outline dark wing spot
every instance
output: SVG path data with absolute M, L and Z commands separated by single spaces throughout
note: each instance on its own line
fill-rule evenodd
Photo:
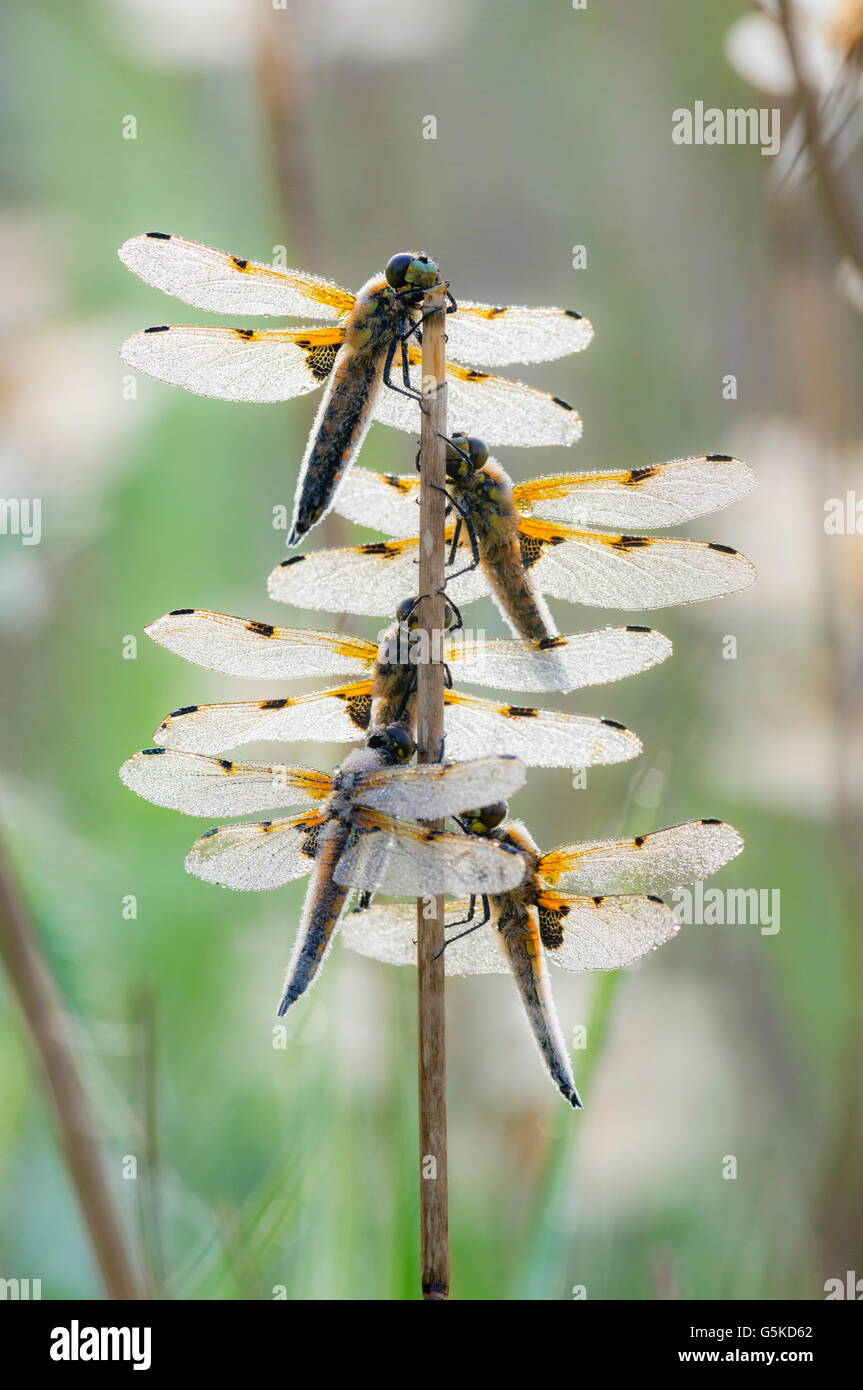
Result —
M 493 318 L 501 315 L 507 312 L 506 307 L 495 306 L 488 311 L 487 316 L 489 318 Z
M 280 567 L 287 567 L 303 561 L 307 557 L 303 555 L 296 555 L 298 556 L 293 556 L 280 562 Z
M 268 709 L 282 709 L 286 707 L 288 703 L 288 698 L 279 698 L 262 701 L 258 707 L 263 710 Z
M 711 454 L 706 456 L 707 461 L 714 462 L 721 462 L 732 461 L 732 456 L 721 454 Z
M 719 543 L 709 542 L 707 547 L 716 551 L 733 555 L 737 554 L 736 550 L 732 547 Z
M 267 623 L 254 620 L 250 620 L 246 625 L 246 630 L 263 637 L 272 637 L 274 632 L 274 627 Z
M 507 716 L 518 718 L 537 718 L 539 713 L 536 708 L 528 707 L 521 707 L 513 705 L 505 706 L 505 712 Z
M 155 747 L 141 750 L 142 755 L 160 755 L 167 751 L 163 748 L 156 748 Z
M 203 833 L 200 838 L 208 838 L 217 834 L 220 827 L 215 827 Z
M 347 713 L 350 720 L 358 729 L 366 731 L 369 727 L 371 712 L 371 695 L 346 697 L 342 694 L 340 698 L 345 699 Z
M 541 556 L 543 547 L 548 544 L 555 545 L 561 544 L 566 538 L 562 536 L 554 535 L 541 538 L 521 534 L 519 538 L 522 562 L 526 570 L 535 565 Z
M 322 827 L 318 824 L 307 826 L 305 835 L 301 847 L 301 853 L 312 859 L 316 858 L 318 836 Z
M 338 343 L 311 346 L 306 352 L 306 358 L 309 369 L 316 381 L 323 382 L 329 377 L 338 351 Z
M 715 825 L 722 824 L 721 820 L 718 818 L 701 818 L 701 824 L 706 825 Z
M 218 763 L 224 770 L 229 772 L 233 771 L 234 764 L 231 760 L 221 759 L 217 759 Z
M 383 474 L 382 477 L 386 484 L 398 491 L 409 491 L 411 480 L 401 475 L 387 474 Z
M 652 543 L 652 538 L 640 536 L 621 535 L 611 539 L 611 545 L 616 549 L 625 551 L 632 549 L 645 547 Z
M 625 731 L 626 727 L 625 725 L 615 720 L 607 718 L 601 718 L 600 722 L 607 726 L 619 729 Z
M 158 232 L 147 232 L 146 236 L 153 239 L 160 239 L 167 240 L 171 239 L 171 234 L 169 234 Z
M 234 265 L 241 271 L 246 270 L 249 260 L 232 256 L 231 258 Z
M 436 841 L 444 832 L 431 828 L 433 829 L 427 829 L 424 833 L 423 838 L 428 841 Z
M 187 615 L 191 614 L 196 610 L 189 608 L 184 609 L 172 610 L 168 616 L 174 616 Z
M 584 316 L 582 314 L 576 311 L 570 310 L 564 310 L 565 314 L 576 319 L 580 319 Z
M 655 902 L 664 905 L 664 900 L 660 896 L 652 894 L 647 895 L 649 901 Z
M 539 640 L 538 645 L 538 650 L 551 650 L 566 644 L 567 638 L 560 636 L 554 637 L 546 637 Z
M 170 326 L 168 325 L 161 325 L 148 327 L 143 331 L 146 333 L 154 333 L 168 331 Z
M 567 411 L 573 411 L 575 408 L 563 399 L 556 396 L 552 396 L 553 402 Z
M 636 848 L 641 848 L 645 841 L 646 836 L 635 836 L 633 842 Z
M 658 469 L 656 465 L 644 467 L 630 471 L 625 481 L 627 485 L 640 484 L 657 475 Z
M 265 833 L 270 831 L 272 827 L 272 821 L 263 821 L 258 823 L 258 828 L 265 832 Z
M 647 626 L 635 625 L 627 625 L 626 630 L 632 632 L 640 632 L 645 633 L 651 631 L 651 628 Z
M 391 556 L 398 552 L 386 542 L 375 542 L 362 545 L 358 548 L 360 553 L 367 555 L 372 555 Z
M 197 711 L 199 707 L 195 705 L 185 707 L 181 707 L 170 712 L 169 718 L 177 718 Z
M 474 382 L 483 381 L 489 379 L 489 374 L 473 369 L 471 369 L 465 372 L 466 380 Z
M 601 905 L 605 898 L 601 895 L 597 895 L 599 896 L 594 896 L 592 900 L 596 906 Z
M 255 337 L 256 330 L 248 328 L 236 328 L 235 331 L 236 335 L 242 339 L 247 341 Z
M 562 918 L 569 909 L 551 909 L 540 906 L 538 910 L 539 916 L 540 937 L 542 944 L 546 950 L 553 951 L 559 949 L 564 939 L 564 929 L 562 923 Z

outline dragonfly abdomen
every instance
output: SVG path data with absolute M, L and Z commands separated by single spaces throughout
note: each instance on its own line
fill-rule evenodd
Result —
M 332 940 L 334 931 L 342 912 L 349 890 L 336 884 L 334 872 L 349 837 L 349 827 L 333 819 L 323 827 L 318 836 L 315 863 L 303 910 L 303 914 L 292 958 L 288 968 L 278 1014 L 282 1017 L 292 1003 L 308 990 L 314 979 Z
M 490 589 L 504 616 L 515 633 L 527 641 L 539 641 L 557 636 L 557 629 L 544 599 L 535 590 L 524 567 L 519 539 L 517 519 L 503 529 L 499 528 L 478 536 L 481 559 Z
M 557 1087 L 575 1109 L 581 1106 L 549 985 L 541 944 L 536 910 L 508 900 L 497 924 L 503 946 L 515 979 L 527 1018 L 548 1070 Z

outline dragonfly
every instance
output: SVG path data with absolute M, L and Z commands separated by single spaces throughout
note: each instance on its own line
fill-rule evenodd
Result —
M 455 815 L 478 794 L 508 797 L 524 783 L 526 769 L 518 759 L 507 754 L 460 763 L 408 766 L 416 745 L 402 726 L 371 733 L 366 747 L 350 752 L 333 776 L 305 767 L 262 762 L 236 762 L 161 748 L 144 749 L 123 764 L 119 775 L 126 786 L 153 803 L 197 816 L 236 816 L 290 806 L 313 806 L 286 818 L 219 825 L 196 839 L 186 859 L 186 869 L 203 880 L 240 891 L 272 890 L 310 873 L 312 877 L 278 1009 L 279 1017 L 310 987 L 324 959 L 351 892 L 424 895 L 498 891 L 513 887 L 524 871 L 523 860 L 509 847 L 418 824 Z
M 117 252 L 126 266 L 150 284 L 198 308 L 215 312 L 338 320 L 334 325 L 276 329 L 159 325 L 131 336 L 120 351 L 124 361 L 158 379 L 204 395 L 239 401 L 282 401 L 325 387 L 301 466 L 289 544 L 294 545 L 328 512 L 338 483 L 355 459 L 373 419 L 416 434 L 418 426 L 417 400 L 421 399 L 421 328 L 423 295 L 440 280 L 438 265 L 422 252 L 399 252 L 355 294 L 326 279 L 241 258 L 166 233 L 148 233 L 130 238 Z M 473 365 L 447 362 L 448 399 L 463 420 L 495 444 L 571 444 L 582 435 L 579 414 L 563 399 L 477 369 L 482 366 L 545 361 L 584 349 L 593 337 L 592 325 L 576 311 L 539 307 L 495 306 L 451 299 L 447 352 Z M 401 361 L 401 386 L 391 376 L 397 352 Z
M 606 608 L 647 609 L 708 599 L 742 590 L 755 580 L 755 566 L 732 547 L 713 542 L 594 530 L 586 526 L 651 528 L 674 525 L 725 506 L 746 494 L 755 482 L 751 467 L 724 454 L 689 457 L 635 469 L 551 475 L 516 484 L 489 454 L 484 440 L 458 433 L 447 447 L 447 489 L 456 518 L 446 530 L 449 547 L 446 593 L 459 606 L 490 593 L 512 632 L 528 641 L 546 640 L 558 633 L 543 595 Z M 298 606 L 335 612 L 386 614 L 410 587 L 418 562 L 418 477 L 385 474 L 357 468 L 344 480 L 336 499 L 336 509 L 351 520 L 386 532 L 395 539 L 289 557 L 272 571 L 268 584 L 271 598 Z
M 502 824 L 508 809 L 501 802 L 457 818 L 470 838 L 507 845 L 524 857 L 526 872 L 517 887 L 483 896 L 483 914 L 479 916 L 476 896 L 449 905 L 450 912 L 463 914 L 450 924 L 443 957 L 448 975 L 512 973 L 528 1021 L 551 1079 L 574 1109 L 581 1104 L 549 985 L 547 961 L 569 971 L 610 970 L 624 967 L 671 939 L 680 928 L 676 916 L 660 895 L 714 873 L 743 849 L 743 840 L 732 826 L 715 819 L 696 820 L 640 836 L 563 845 L 543 855 L 522 823 Z M 362 955 L 398 966 L 416 962 L 416 909 L 404 903 L 377 903 L 347 916 L 342 929 L 343 944 Z
M 199 753 L 218 754 L 256 740 L 357 741 L 373 730 L 400 723 L 415 733 L 416 601 L 404 600 L 394 621 L 376 642 L 341 633 L 286 628 L 207 610 L 177 609 L 152 623 L 144 630 L 156 643 L 200 666 L 232 676 L 273 680 L 340 676 L 350 678 L 343 684 L 295 696 L 180 707 L 163 719 L 152 737 L 157 745 Z M 446 635 L 440 655 L 448 672 L 469 683 L 529 691 L 567 690 L 610 681 L 648 669 L 669 657 L 672 643 L 653 629 L 634 626 L 602 629 L 536 643 L 462 635 L 457 629 Z M 636 735 L 617 721 L 481 698 L 451 687 L 444 691 L 447 755 L 457 760 L 509 750 L 529 766 L 585 767 L 618 762 L 638 755 L 642 746 Z

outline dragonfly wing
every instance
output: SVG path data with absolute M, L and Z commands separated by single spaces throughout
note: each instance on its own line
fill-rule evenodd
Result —
M 749 560 L 731 548 L 715 543 L 644 536 L 608 535 L 555 526 L 551 523 L 525 519 L 521 522 L 522 551 L 529 578 L 540 592 L 573 602 L 609 608 L 648 609 L 709 599 L 740 591 L 753 583 L 757 573 Z
M 293 330 L 257 330 L 241 328 L 165 325 L 146 329 L 127 339 L 120 352 L 124 362 L 158 380 L 184 388 L 200 395 L 241 402 L 276 402 L 291 399 L 319 388 L 327 379 L 344 336 L 341 328 L 312 328 Z
M 517 757 L 507 754 L 477 758 L 459 763 L 383 768 L 360 777 L 352 794 L 358 803 L 395 817 L 431 821 L 458 814 L 466 810 L 508 800 L 525 782 L 525 767 Z
M 419 479 L 401 475 L 377 473 L 367 469 L 354 467 L 346 475 L 337 492 L 334 507 L 338 513 L 357 524 L 373 528 L 393 537 L 415 537 L 419 529 Z
M 342 920 L 341 935 L 343 944 L 358 954 L 392 965 L 417 966 L 417 908 L 415 902 L 407 903 L 377 903 L 366 910 L 347 914 Z M 489 974 L 508 974 L 509 967 L 496 930 L 491 922 L 456 940 L 450 940 L 444 952 L 445 974 L 450 975 Z M 465 900 L 447 902 L 447 918 L 453 922 L 467 916 L 469 902 Z M 477 921 L 481 920 L 481 909 L 477 905 Z M 459 926 L 453 929 L 452 936 L 463 928 Z
M 457 311 L 446 318 L 447 352 L 459 361 L 482 366 L 498 366 L 515 363 L 524 364 L 551 360 L 584 350 L 592 340 L 594 331 L 590 321 L 575 311 L 552 307 L 507 306 L 501 307 L 459 300 Z
M 524 691 L 568 691 L 592 685 L 611 682 L 648 669 L 665 660 L 672 651 L 671 642 L 660 633 L 647 627 L 629 626 L 603 629 L 529 643 L 517 640 L 462 639 L 458 633 L 448 641 L 446 659 L 460 682 Z
M 746 463 L 728 456 L 714 455 L 678 459 L 637 469 L 554 475 L 515 485 L 514 500 L 519 512 L 576 525 L 640 529 L 672 526 L 725 507 L 747 494 L 755 484 L 756 474 Z
M 373 543 L 349 548 L 313 551 L 287 559 L 274 569 L 267 581 L 270 598 L 302 608 L 390 617 L 403 600 L 416 595 L 418 582 L 418 538 Z M 458 605 L 487 594 L 488 586 L 480 567 L 449 581 L 447 595 Z M 460 547 L 454 570 L 470 554 Z
M 326 812 L 312 812 L 272 821 L 221 826 L 207 832 L 192 845 L 185 862 L 186 870 L 204 880 L 240 891 L 260 891 L 276 888 L 303 876 L 310 871 L 315 860 L 317 837 L 328 819 Z
M 562 968 L 570 971 L 609 970 L 625 967 L 670 939 L 677 933 L 679 926 L 671 908 L 658 897 L 625 895 L 592 898 L 545 890 L 540 896 L 538 908 L 542 944 L 549 959 Z
M 123 764 L 119 774 L 125 785 L 151 802 L 192 815 L 211 816 L 236 816 L 295 805 L 307 805 L 323 800 L 331 791 L 331 778 L 313 769 L 275 763 L 231 761 L 153 747 L 138 753 Z
M 185 609 L 172 611 L 144 628 L 150 638 L 170 651 L 201 667 L 240 677 L 273 680 L 314 676 L 359 674 L 371 670 L 376 656 L 376 644 L 338 633 L 275 627 L 267 623 L 204 610 Z
M 715 819 L 704 819 L 676 825 L 648 835 L 567 845 L 554 849 L 541 859 L 540 874 L 554 885 L 561 885 L 572 892 L 591 896 L 614 894 L 644 893 L 661 894 L 708 877 L 741 852 L 744 841 L 733 827 Z
M 354 303 L 353 295 L 332 282 L 296 271 L 237 257 L 180 237 L 157 233 L 148 233 L 132 237 L 119 248 L 118 256 L 125 265 L 147 283 L 191 305 L 205 310 L 243 315 L 306 316 L 333 320 L 350 311 Z
M 355 741 L 363 737 L 368 726 L 371 706 L 371 681 L 366 681 L 328 691 L 287 698 L 181 707 L 166 717 L 154 732 L 154 742 L 162 746 L 200 753 L 217 753 L 255 741 Z
M 582 436 L 582 423 L 577 411 L 563 400 L 521 383 L 464 367 L 447 360 L 448 416 L 462 432 L 482 438 L 489 446 L 503 445 L 532 446 L 570 445 Z M 416 402 L 392 390 L 382 389 L 377 398 L 374 415 L 377 420 L 414 434 L 418 433 L 419 415 Z M 419 391 L 421 384 L 421 367 L 419 357 L 412 351 L 410 372 L 411 384 Z
M 445 693 L 446 754 L 455 759 L 492 754 L 503 746 L 527 766 L 579 768 L 621 762 L 640 755 L 641 743 L 636 735 L 615 721 L 580 715 L 493 702 L 451 690 Z
M 526 862 L 520 853 L 496 842 L 465 835 L 446 833 L 391 818 L 378 811 L 357 807 L 354 813 L 355 826 L 359 833 L 342 855 L 335 873 L 336 881 L 359 891 L 416 896 L 443 894 L 496 893 L 515 886 L 524 876 Z

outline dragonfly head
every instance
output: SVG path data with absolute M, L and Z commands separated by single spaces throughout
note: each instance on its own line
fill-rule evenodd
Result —
M 382 752 L 388 760 L 394 763 L 403 763 L 409 761 L 415 750 L 415 745 L 411 734 L 403 725 L 393 724 L 371 733 L 367 741 L 367 747 Z
M 488 459 L 488 450 L 484 441 L 475 437 L 469 437 L 460 432 L 453 435 L 447 445 L 446 456 L 446 473 L 451 480 L 465 482 L 477 471 L 483 468 Z
M 419 598 L 412 598 L 401 601 L 396 610 L 396 620 L 399 626 L 405 628 L 409 631 L 414 631 L 418 628 L 419 620 Z M 450 630 L 455 626 L 458 620 L 458 615 L 452 604 L 447 599 L 445 603 L 444 630 Z
M 458 818 L 459 822 L 465 830 L 474 835 L 487 836 L 501 824 L 506 817 L 508 809 L 506 802 L 500 802 L 475 810 L 463 812 Z
M 414 252 L 403 252 L 392 256 L 385 267 L 385 277 L 389 285 L 398 294 L 404 294 L 411 291 L 421 292 L 437 284 L 439 279 L 439 266 L 424 253 Z

